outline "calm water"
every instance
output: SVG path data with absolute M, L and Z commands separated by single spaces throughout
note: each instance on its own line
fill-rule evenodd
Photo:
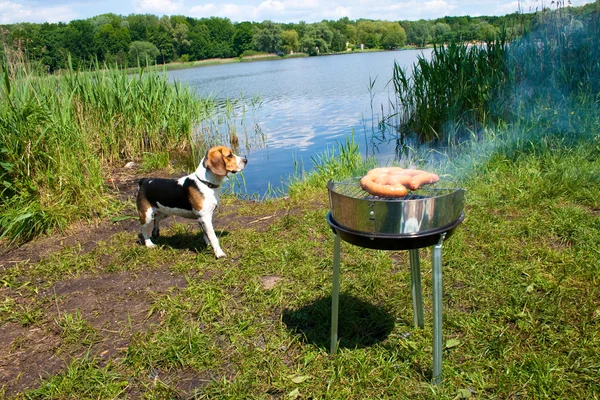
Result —
M 300 169 L 308 171 L 314 167 L 312 157 L 320 155 L 327 149 L 337 148 L 337 143 L 343 143 L 353 132 L 363 154 L 374 154 L 383 165 L 395 156 L 396 141 L 374 140 L 374 131 L 381 116 L 391 114 L 389 103 L 394 100 L 392 78 L 394 61 L 408 69 L 412 66 L 419 54 L 429 58 L 432 50 L 408 50 L 402 51 L 352 54 L 209 66 L 168 72 L 169 77 L 191 86 L 199 96 L 214 96 L 217 100 L 260 97 L 260 106 L 247 114 L 245 119 L 248 130 L 254 132 L 255 124 L 264 139 L 261 145 L 242 143 L 240 153 L 248 157 L 249 162 L 243 174 L 246 187 L 234 189 L 250 195 L 263 196 L 269 187 L 283 189 L 288 178 Z

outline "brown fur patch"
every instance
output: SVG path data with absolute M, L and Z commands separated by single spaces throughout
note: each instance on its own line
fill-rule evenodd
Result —
M 225 167 L 228 172 L 234 172 L 238 171 L 238 168 L 236 156 L 233 154 L 231 150 L 225 147 L 223 151 L 222 150 L 223 159 L 225 163 Z
M 191 205 L 192 209 L 198 211 L 202 210 L 204 198 L 204 196 L 197 187 L 193 186 L 191 186 L 188 190 L 188 199 Z
M 150 203 L 143 193 L 144 192 L 140 190 L 140 191 L 137 196 L 137 207 L 140 220 L 140 221 L 142 225 L 146 223 L 146 220 L 147 210 L 151 208 L 151 204 Z
M 210 149 L 205 158 L 205 168 L 209 169 L 214 173 L 218 175 L 225 176 L 229 172 L 238 172 L 237 158 L 229 148 L 225 146 L 217 146 Z
M 227 170 L 225 160 L 223 153 L 223 149 L 230 150 L 223 146 L 218 146 L 210 149 L 205 158 L 205 167 L 211 170 L 216 175 L 224 176 L 227 174 Z

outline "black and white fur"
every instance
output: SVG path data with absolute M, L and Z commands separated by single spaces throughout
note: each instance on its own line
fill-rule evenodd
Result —
M 142 178 L 139 182 L 137 200 L 137 207 L 141 225 L 141 234 L 145 245 L 150 248 L 155 246 L 151 239 L 159 236 L 159 222 L 170 215 L 174 215 L 197 220 L 204 232 L 204 242 L 212 247 L 217 258 L 225 257 L 226 255 L 221 248 L 213 227 L 213 214 L 218 204 L 219 200 L 222 182 L 228 173 L 234 173 L 242 171 L 247 163 L 247 158 L 234 155 L 230 148 L 223 146 L 218 146 L 210 149 L 194 172 L 177 180 L 160 178 Z

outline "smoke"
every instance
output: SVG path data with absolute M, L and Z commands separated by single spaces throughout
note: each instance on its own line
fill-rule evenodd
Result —
M 508 43 L 505 56 L 506 76 L 505 84 L 495 90 L 488 111 L 489 115 L 495 115 L 499 118 L 482 126 L 472 125 L 466 129 L 464 125 L 453 120 L 444 124 L 444 136 L 440 139 L 423 144 L 411 152 L 412 163 L 425 163 L 456 178 L 467 177 L 485 168 L 486 164 L 491 157 L 513 158 L 520 154 L 534 152 L 538 154 L 583 143 L 599 142 L 600 135 L 600 1 L 597 10 L 587 14 L 574 14 L 572 10 L 565 8 L 540 13 L 524 35 Z

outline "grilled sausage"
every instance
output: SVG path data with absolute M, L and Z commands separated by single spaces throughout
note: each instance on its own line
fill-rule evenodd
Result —
M 412 190 L 416 190 L 421 186 L 425 184 L 435 183 L 439 180 L 439 176 L 428 172 L 416 169 L 405 169 L 397 167 L 390 167 L 388 168 L 376 168 L 369 171 L 360 181 L 361 187 L 370 194 L 381 197 L 403 197 L 408 193 L 407 186 Z
M 425 184 L 429 184 L 437 182 L 439 180 L 439 176 L 435 174 L 427 172 L 422 172 L 412 177 L 411 181 L 408 185 L 411 190 L 416 190 L 421 186 Z

